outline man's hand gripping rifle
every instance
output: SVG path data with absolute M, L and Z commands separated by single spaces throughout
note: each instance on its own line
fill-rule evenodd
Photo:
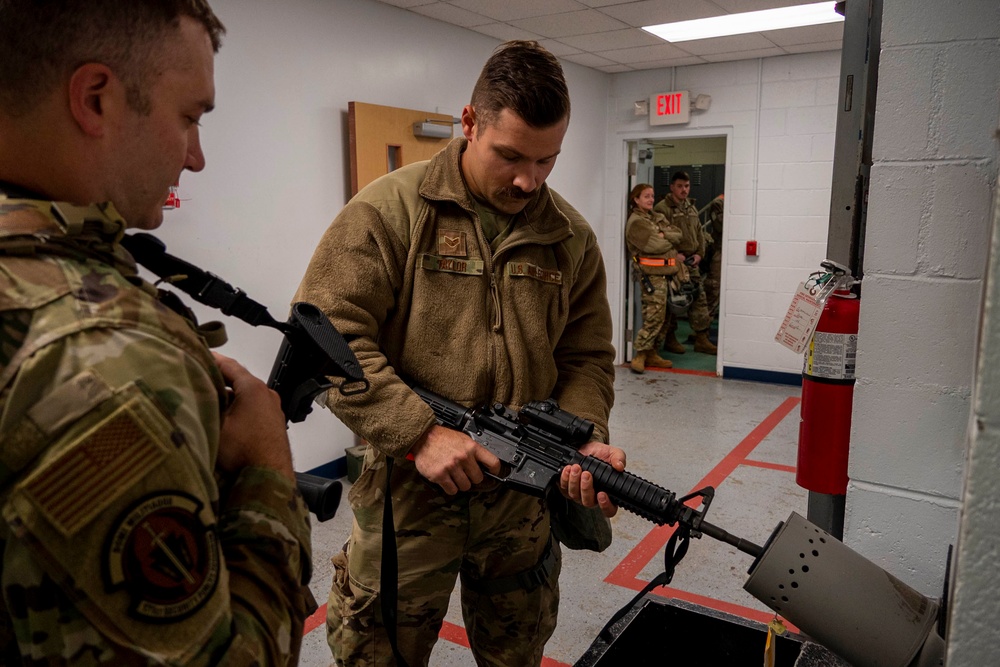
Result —
M 704 534 L 727 543 L 754 557 L 761 553 L 761 547 L 705 521 L 704 517 L 714 496 L 714 487 L 706 487 L 678 499 L 674 493 L 629 472 L 620 472 L 600 459 L 580 454 L 577 449 L 591 439 L 594 427 L 592 422 L 560 409 L 554 400 L 529 402 L 515 414 L 500 404 L 476 408 L 467 408 L 412 384 L 413 390 L 431 407 L 440 425 L 463 432 L 501 459 L 501 473 L 495 477 L 504 484 L 531 495 L 543 496 L 551 484 L 556 484 L 564 466 L 576 464 L 593 475 L 595 490 L 606 492 L 617 505 L 659 525 L 680 523 L 694 538 Z M 701 511 L 685 503 L 700 498 Z
M 337 389 L 346 396 L 368 390 L 368 383 L 357 359 L 347 342 L 318 308 L 306 302 L 294 303 L 288 322 L 280 322 L 274 319 L 263 305 L 251 299 L 241 290 L 225 282 L 213 274 L 167 253 L 164 244 L 154 236 L 142 232 L 124 236 L 121 243 L 139 263 L 171 285 L 185 292 L 201 303 L 255 326 L 266 326 L 282 332 L 284 337 L 267 384 L 280 395 L 283 414 L 288 422 L 302 422 L 311 411 L 313 400 L 320 394 L 332 389 L 334 385 L 330 377 L 344 378 Z M 309 474 L 296 472 L 298 487 L 310 509 L 321 522 L 333 517 L 339 504 L 342 488 L 340 482 Z

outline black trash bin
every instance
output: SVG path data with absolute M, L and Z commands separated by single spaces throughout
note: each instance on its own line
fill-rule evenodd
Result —
M 649 594 L 638 600 L 629 611 L 612 629 L 613 636 L 609 642 L 599 636 L 573 667 L 642 667 L 654 665 L 658 667 L 686 666 L 713 667 L 759 667 L 763 664 L 767 625 L 683 601 Z M 793 632 L 776 637 L 775 667 L 793 667 L 801 651 L 803 638 Z

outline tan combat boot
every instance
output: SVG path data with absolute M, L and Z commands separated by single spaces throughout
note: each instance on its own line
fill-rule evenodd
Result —
M 665 349 L 669 352 L 675 354 L 682 354 L 686 353 L 686 347 L 677 340 L 675 331 L 671 331 L 667 333 L 663 347 Z
M 717 355 L 717 347 L 709 340 L 707 332 L 697 332 L 695 336 L 694 351 L 697 352 L 712 355 Z
M 630 364 L 631 371 L 635 373 L 641 374 L 645 372 L 645 360 L 648 351 L 636 351 Z
M 645 362 L 646 366 L 653 368 L 663 368 L 667 369 L 672 368 L 672 362 L 661 357 L 656 350 L 649 350 L 646 355 Z

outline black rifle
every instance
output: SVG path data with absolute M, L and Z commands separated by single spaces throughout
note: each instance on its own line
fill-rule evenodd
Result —
M 241 290 L 225 282 L 213 274 L 167 253 L 163 242 L 150 234 L 137 233 L 123 236 L 121 243 L 140 264 L 169 284 L 185 292 L 201 303 L 255 326 L 266 326 L 282 332 L 284 336 L 267 385 L 279 394 L 286 421 L 301 422 L 311 411 L 311 404 L 317 395 L 332 388 L 331 376 L 344 378 L 338 389 L 344 396 L 368 390 L 368 383 L 357 359 L 345 340 L 318 308 L 305 302 L 295 303 L 287 322 L 280 322 L 274 319 L 263 305 L 251 299 Z M 296 472 L 297 485 L 309 508 L 321 522 L 334 517 L 343 489 L 338 481 L 304 473 Z
M 654 294 L 655 288 L 649 276 L 642 271 L 639 262 L 638 256 L 633 254 L 632 258 L 635 263 L 636 270 L 639 276 L 640 282 L 644 291 L 648 294 Z
M 529 402 L 515 414 L 501 404 L 476 408 L 467 408 L 412 384 L 412 389 L 431 407 L 440 425 L 465 433 L 500 459 L 502 471 L 497 475 L 488 474 L 508 486 L 535 496 L 544 496 L 550 485 L 556 484 L 563 468 L 576 463 L 593 475 L 596 490 L 606 492 L 617 505 L 659 525 L 679 523 L 693 538 L 704 534 L 731 545 L 755 558 L 763 552 L 760 546 L 731 534 L 703 520 L 714 496 L 714 488 L 709 486 L 678 499 L 674 493 L 629 472 L 619 472 L 609 464 L 597 458 L 580 454 L 577 448 L 590 441 L 594 427 L 592 422 L 560 409 L 554 400 Z M 701 512 L 685 504 L 695 498 L 701 498 Z

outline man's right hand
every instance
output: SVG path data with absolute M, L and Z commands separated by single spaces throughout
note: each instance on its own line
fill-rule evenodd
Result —
M 223 416 L 217 461 L 218 468 L 231 473 L 245 467 L 265 467 L 275 469 L 294 483 L 295 478 L 285 418 L 280 406 L 280 397 L 262 381 L 233 359 L 213 352 L 215 360 L 231 393 L 230 403 Z
M 441 487 L 449 496 L 460 491 L 467 491 L 484 479 L 483 467 L 497 475 L 500 470 L 500 461 L 496 456 L 474 441 L 464 433 L 434 424 L 414 445 L 410 451 L 418 472 L 427 479 Z

